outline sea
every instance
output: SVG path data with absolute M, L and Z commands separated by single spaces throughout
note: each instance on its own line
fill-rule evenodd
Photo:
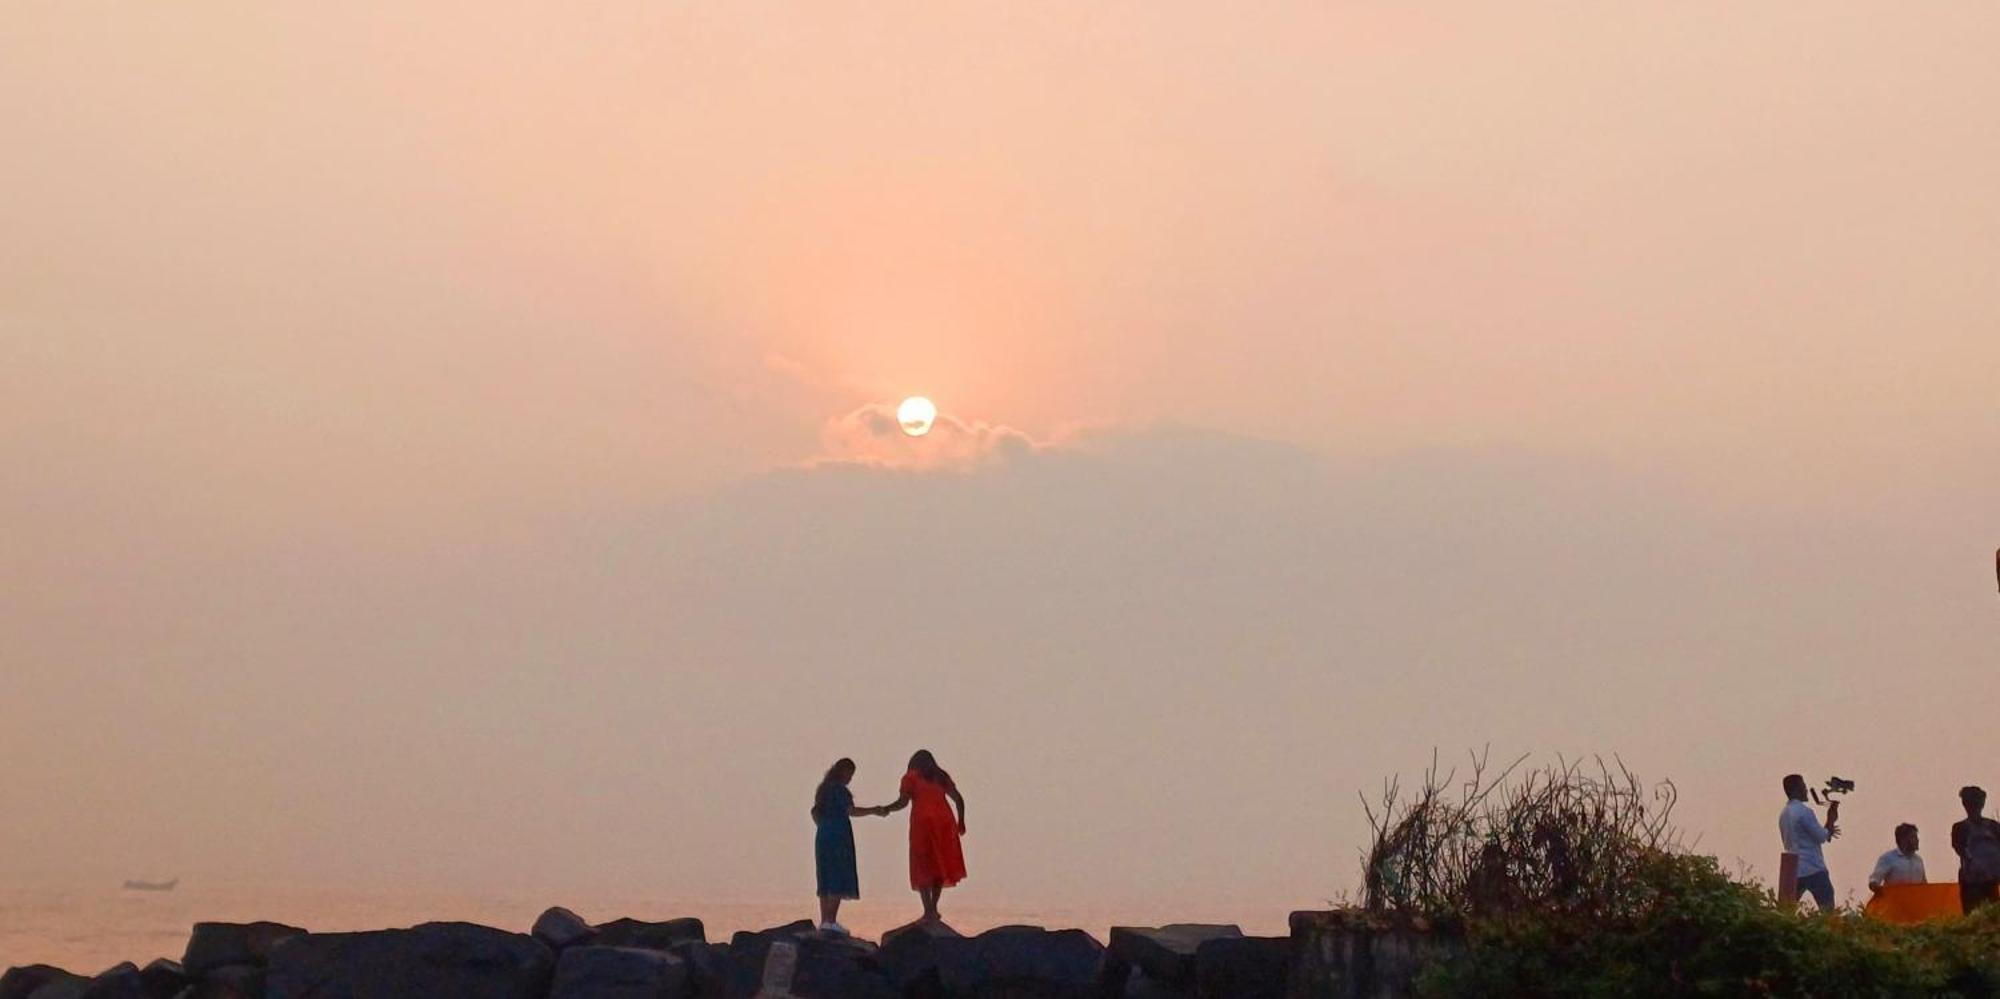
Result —
M 550 905 L 564 905 L 593 923 L 624 917 L 657 920 L 686 916 L 702 917 L 710 940 L 725 940 L 737 930 L 766 928 L 817 916 L 817 899 L 705 900 L 613 893 L 567 897 L 336 887 L 298 887 L 184 882 L 172 892 L 127 891 L 116 884 L 78 888 L 0 888 L 0 967 L 39 963 L 92 975 L 127 960 L 142 965 L 155 958 L 180 959 L 194 922 L 271 920 L 322 932 L 406 927 L 429 921 L 467 921 L 525 933 Z M 970 900 L 959 906 L 947 892 L 942 910 L 947 922 L 964 933 L 1015 924 L 1084 929 L 1104 941 L 1111 925 L 1156 925 L 1173 922 L 1235 922 L 1251 934 L 1283 934 L 1286 912 L 1170 911 L 1170 907 L 1127 906 L 1120 909 L 997 904 Z M 845 903 L 840 920 L 854 934 L 871 939 L 916 917 L 921 912 L 914 894 L 903 893 Z

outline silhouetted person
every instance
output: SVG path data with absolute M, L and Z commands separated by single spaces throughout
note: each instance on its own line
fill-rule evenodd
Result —
M 1783 779 L 1783 787 L 1788 800 L 1781 814 L 1779 825 L 1784 852 L 1797 856 L 1798 889 L 1811 894 L 1821 912 L 1831 912 L 1834 905 L 1834 891 L 1822 850 L 1823 844 L 1838 836 L 1838 800 L 1829 804 L 1824 827 L 1808 804 L 1807 785 L 1802 775 L 1790 774 Z
M 909 864 L 912 888 L 918 892 L 924 909 L 923 920 L 929 922 L 941 921 L 938 906 L 942 891 L 959 883 L 967 875 L 960 839 L 966 831 L 964 800 L 951 776 L 939 766 L 930 751 L 920 750 L 913 756 L 901 784 L 901 796 L 887 808 L 892 812 L 914 802 L 911 819 Z M 953 803 L 958 808 L 955 818 L 952 811 Z
M 1919 842 L 1918 828 L 1913 824 L 1904 823 L 1897 826 L 1894 832 L 1896 847 L 1882 854 L 1868 880 L 1870 892 L 1879 892 L 1885 885 L 1923 883 L 1928 879 L 1922 859 L 1918 856 Z
M 1978 907 L 2000 899 L 2000 822 L 1982 815 L 1987 793 L 1977 786 L 1966 786 L 1959 792 L 1967 817 L 1952 826 L 1952 845 L 1960 860 L 1958 879 L 1963 912 L 1969 913 Z
M 811 814 L 816 826 L 815 847 L 818 895 L 820 902 L 822 931 L 846 935 L 847 931 L 836 920 L 842 900 L 859 898 L 858 875 L 851 817 L 868 815 L 883 816 L 889 814 L 888 806 L 856 807 L 849 786 L 857 767 L 851 759 L 841 758 L 828 770 L 816 791 Z

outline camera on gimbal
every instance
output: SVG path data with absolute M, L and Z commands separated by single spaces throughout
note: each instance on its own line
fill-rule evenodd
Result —
M 1851 793 L 1856 789 L 1855 781 L 1835 776 L 1830 776 L 1822 788 L 1813 790 L 1810 793 L 1815 804 L 1824 805 L 1837 802 L 1839 796 Z

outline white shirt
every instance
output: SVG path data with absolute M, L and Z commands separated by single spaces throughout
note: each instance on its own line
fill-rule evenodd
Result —
M 1781 813 L 1779 825 L 1784 852 L 1796 855 L 1798 859 L 1797 875 L 1802 878 L 1828 870 L 1822 854 L 1822 845 L 1831 838 L 1810 807 L 1803 800 L 1791 799 Z
M 1868 880 L 1870 887 L 1887 884 L 1923 883 L 1928 880 L 1922 858 L 1915 854 L 1904 854 L 1899 847 L 1883 853 L 1878 860 Z

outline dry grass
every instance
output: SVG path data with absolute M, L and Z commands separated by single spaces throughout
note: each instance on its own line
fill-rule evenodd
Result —
M 1484 751 L 1472 754 L 1462 779 L 1456 769 L 1441 773 L 1435 755 L 1421 785 L 1408 794 L 1396 778 L 1386 782 L 1378 801 L 1362 801 L 1374 835 L 1364 858 L 1364 903 L 1369 910 L 1429 916 L 1480 916 L 1522 911 L 1600 918 L 1626 914 L 1655 901 L 1639 872 L 1646 859 L 1683 846 L 1670 820 L 1677 794 L 1670 780 L 1646 785 L 1619 761 L 1559 762 L 1527 769 L 1525 755 L 1496 770 Z

